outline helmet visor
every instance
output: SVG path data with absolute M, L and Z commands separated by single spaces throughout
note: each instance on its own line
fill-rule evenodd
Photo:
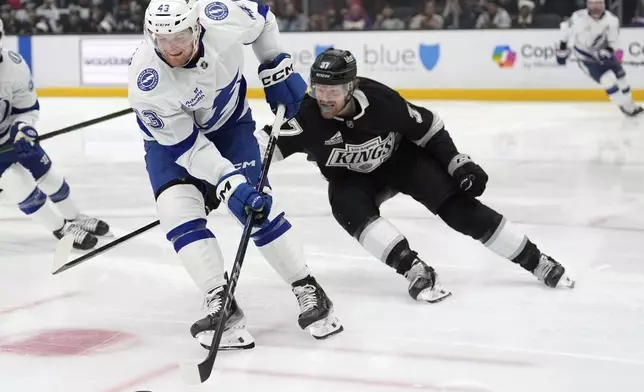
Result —
M 350 94 L 352 85 L 354 83 L 351 82 L 342 84 L 334 85 L 327 85 L 316 83 L 310 83 L 309 95 L 317 100 L 324 101 L 339 101 L 343 100 Z
M 149 35 L 155 47 L 161 52 L 165 52 L 189 47 L 195 40 L 194 32 L 192 28 L 188 28 L 178 32 L 170 34 L 164 34 L 148 32 Z

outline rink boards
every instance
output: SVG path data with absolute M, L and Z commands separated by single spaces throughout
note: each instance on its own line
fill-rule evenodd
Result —
M 395 88 L 409 99 L 533 100 L 540 101 L 565 100 L 606 100 L 605 94 L 587 77 L 574 60 L 562 67 L 555 62 L 555 44 L 560 38 L 559 30 L 513 30 L 507 31 L 439 31 L 282 33 L 282 45 L 292 54 L 296 70 L 306 75 L 317 54 L 331 46 L 346 48 L 354 54 L 358 61 L 360 75 L 377 79 Z M 142 36 L 130 35 L 6 37 L 5 47 L 19 51 L 31 66 L 40 96 L 92 96 L 97 97 L 126 96 L 127 70 L 131 55 L 142 40 Z M 641 29 L 622 29 L 617 54 L 622 60 L 636 99 L 644 99 L 644 36 Z M 250 99 L 263 97 L 261 85 L 256 75 L 258 63 L 248 45 L 244 73 L 248 82 Z

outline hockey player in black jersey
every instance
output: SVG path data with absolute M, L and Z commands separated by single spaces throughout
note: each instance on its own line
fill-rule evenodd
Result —
M 407 278 L 409 294 L 415 299 L 436 302 L 452 294 L 440 286 L 436 272 L 413 251 L 405 237 L 387 220 L 380 216 L 379 206 L 399 192 L 411 196 L 455 230 L 481 242 L 492 251 L 524 268 L 550 287 L 574 287 L 574 281 L 568 277 L 563 266 L 552 258 L 542 253 L 528 238 L 501 215 L 476 199 L 485 191 L 488 174 L 468 156 L 458 151 L 439 116 L 431 111 L 408 102 L 392 89 L 376 81 L 357 76 L 357 63 L 351 52 L 329 48 L 317 57 L 311 69 L 310 91 L 295 118 L 285 123 L 273 159 L 283 159 L 295 153 L 305 153 L 316 162 L 321 172 L 328 181 L 328 195 L 333 214 L 338 223 L 370 253 Z M 255 132 L 260 145 L 266 145 L 271 127 Z

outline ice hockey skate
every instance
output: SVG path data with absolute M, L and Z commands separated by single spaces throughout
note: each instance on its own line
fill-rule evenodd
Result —
M 190 329 L 192 336 L 199 340 L 202 347 L 210 349 L 214 333 L 216 331 L 223 308 L 226 291 L 226 286 L 220 286 L 206 295 L 204 306 L 208 314 L 203 318 L 195 322 Z M 242 310 L 238 305 L 235 299 L 233 299 L 220 344 L 218 348 L 223 350 L 244 349 L 250 349 L 255 346 L 254 339 L 246 329 L 246 318 Z
M 59 239 L 61 239 L 66 236 L 72 236 L 74 240 L 73 245 L 75 249 L 83 250 L 87 250 L 91 249 L 95 247 L 98 241 L 97 237 L 82 228 L 76 224 L 72 222 L 66 222 L 62 228 L 53 232 L 54 236 Z
M 452 293 L 442 288 L 437 275 L 433 268 L 424 263 L 420 258 L 416 258 L 411 267 L 405 274 L 405 276 L 409 282 L 408 292 L 411 297 L 416 300 L 432 303 L 438 302 L 450 296 Z
M 85 231 L 91 234 L 98 236 L 103 236 L 110 235 L 110 228 L 108 224 L 104 221 L 97 218 L 91 217 L 84 214 L 79 214 L 77 218 L 72 221 L 72 222 Z
M 644 108 L 641 108 L 643 107 L 636 105 L 638 106 L 634 106 L 632 110 L 627 110 L 624 106 L 620 106 L 620 109 L 626 116 L 631 117 L 635 117 L 639 115 L 644 112 Z
M 566 274 L 565 269 L 562 265 L 552 258 L 542 253 L 538 264 L 533 273 L 539 280 L 543 282 L 549 287 L 555 288 L 558 287 L 563 287 L 574 288 L 575 282 Z
M 313 277 L 309 276 L 292 284 L 293 285 L 293 292 L 297 298 L 300 309 L 300 313 L 298 319 L 298 323 L 302 329 L 308 330 L 315 339 L 325 339 L 343 331 L 343 328 L 339 321 L 333 314 L 333 304 L 326 294 Z

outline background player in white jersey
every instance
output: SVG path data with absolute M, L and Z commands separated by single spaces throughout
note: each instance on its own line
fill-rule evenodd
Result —
M 626 79 L 626 74 L 615 53 L 619 36 L 619 20 L 615 15 L 605 9 L 604 0 L 587 0 L 587 9 L 577 10 L 568 21 L 562 23 L 563 38 L 559 43 L 556 55 L 559 64 L 564 65 L 571 52 L 569 44 L 573 45 L 572 50 L 579 62 L 580 67 L 604 88 L 610 99 L 617 104 L 623 113 L 629 116 L 634 116 L 639 114 L 644 110 L 633 102 L 631 89 Z
M 194 281 L 204 294 L 207 316 L 193 324 L 190 332 L 205 347 L 209 346 L 222 308 L 226 284 L 223 257 L 214 235 L 206 226 L 205 206 L 213 193 L 226 204 L 234 216 L 243 223 L 250 209 L 259 212 L 252 238 L 262 254 L 282 278 L 291 285 L 300 306 L 299 325 L 317 338 L 324 338 L 341 331 L 342 327 L 332 313 L 332 304 L 307 267 L 301 245 L 292 237 L 291 226 L 281 211 L 276 208 L 270 195 L 257 193 L 253 185 L 258 182 L 261 166 L 259 148 L 253 134 L 255 126 L 246 98 L 246 82 L 242 73 L 244 60 L 243 45 L 251 44 L 260 63 L 259 76 L 264 85 L 267 100 L 274 112 L 279 104 L 286 105 L 286 118 L 294 117 L 305 94 L 306 84 L 299 74 L 294 72 L 290 56 L 278 45 L 279 34 L 275 17 L 266 6 L 249 1 L 215 1 L 153 0 L 145 11 L 145 40 L 135 52 L 129 70 L 129 100 L 136 113 L 145 144 L 147 169 L 156 200 L 161 225 Z M 253 337 L 245 330 L 245 316 L 234 301 L 221 342 L 221 348 L 249 348 L 254 346 Z
M 104 221 L 81 214 L 70 196 L 70 188 L 63 176 L 53 170 L 51 160 L 40 145 L 32 143 L 38 135 L 35 128 L 35 124 L 39 117 L 39 104 L 29 69 L 24 60 L 19 54 L 2 48 L 3 24 L 0 19 L 0 148 L 13 145 L 13 151 L 0 154 L 0 187 L 9 201 L 18 204 L 20 210 L 51 231 L 59 239 L 67 235 L 74 236 L 74 247 L 86 250 L 94 247 L 98 241 L 96 235 L 106 235 L 109 231 L 109 227 Z

